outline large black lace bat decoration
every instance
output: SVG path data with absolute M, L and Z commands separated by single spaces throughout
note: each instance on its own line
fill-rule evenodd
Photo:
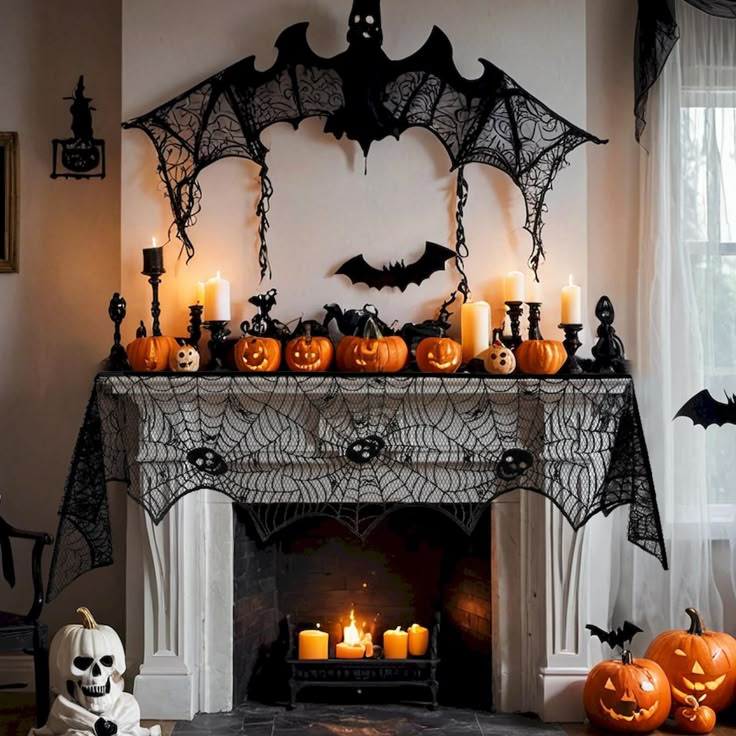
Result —
M 205 167 L 226 157 L 239 156 L 260 165 L 261 195 L 258 204 L 261 277 L 270 272 L 266 239 L 269 204 L 273 190 L 268 177 L 267 152 L 260 134 L 273 123 L 290 122 L 295 128 L 308 117 L 325 117 L 325 132 L 358 141 L 366 157 L 372 143 L 390 135 L 398 138 L 408 127 L 421 126 L 434 133 L 446 149 L 453 170 L 457 170 L 457 214 L 456 263 L 462 279 L 458 289 L 467 298 L 467 281 L 462 263 L 467 254 L 462 218 L 468 192 L 462 168 L 472 161 L 502 169 L 522 191 L 526 207 L 525 229 L 531 234 L 533 244 L 528 266 L 536 273 L 544 254 L 541 236 L 545 197 L 568 154 L 584 142 L 605 143 L 559 116 L 493 64 L 480 58 L 484 73 L 477 79 L 465 79 L 454 65 L 452 43 L 436 26 L 427 41 L 415 54 L 401 60 L 391 60 L 382 49 L 383 38 L 379 0 L 354 0 L 349 20 L 348 49 L 334 57 L 325 59 L 313 53 L 306 39 L 307 22 L 284 29 L 277 41 L 278 56 L 270 70 L 257 71 L 254 56 L 243 59 L 144 115 L 124 123 L 125 128 L 139 128 L 149 135 L 158 153 L 159 169 L 174 214 L 173 228 L 190 258 L 195 251 L 186 229 L 196 221 L 201 195 L 198 176 Z

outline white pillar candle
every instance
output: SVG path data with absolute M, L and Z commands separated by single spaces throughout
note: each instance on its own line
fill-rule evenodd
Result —
M 503 290 L 505 302 L 524 302 L 524 277 L 522 273 L 517 271 L 513 271 L 506 274 L 504 278 Z
M 196 301 L 195 303 L 204 307 L 205 299 L 205 282 L 198 282 L 196 288 Z
M 561 324 L 582 324 L 581 293 L 581 288 L 573 283 L 572 273 L 569 277 L 568 285 L 564 286 L 561 291 Z
M 482 301 L 468 301 L 461 306 L 461 337 L 463 353 L 463 362 L 466 363 L 477 356 L 489 347 L 489 336 L 491 321 L 491 309 L 489 303 Z
M 220 272 L 217 272 L 216 276 L 208 280 L 205 285 L 205 313 L 207 321 L 230 321 L 230 283 L 220 277 Z
M 532 276 L 527 284 L 526 295 L 526 301 L 529 303 L 543 303 L 544 299 L 541 284 Z

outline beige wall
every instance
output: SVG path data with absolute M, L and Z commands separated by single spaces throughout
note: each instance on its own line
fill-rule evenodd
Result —
M 112 333 L 106 305 L 119 284 L 120 262 L 119 202 L 120 192 L 120 2 L 87 0 L 0 0 L 0 130 L 18 132 L 20 143 L 20 273 L 0 275 L 0 355 L 0 472 L 1 514 L 18 526 L 56 532 L 58 508 L 75 440 L 98 361 L 108 352 Z M 69 102 L 61 100 L 72 93 L 80 73 L 84 73 L 87 95 L 93 97 L 95 135 L 106 139 L 108 176 L 104 181 L 51 180 L 51 139 L 70 135 Z M 123 621 L 121 565 L 87 575 L 45 609 L 44 618 L 53 629 L 77 618 L 73 610 L 80 605 L 90 605 L 100 620 L 122 628 Z M 1 607 L 30 605 L 30 592 L 22 583 L 6 602 L 7 588 L 0 584 Z M 113 503 L 118 543 L 123 540 L 120 524 L 121 501 Z

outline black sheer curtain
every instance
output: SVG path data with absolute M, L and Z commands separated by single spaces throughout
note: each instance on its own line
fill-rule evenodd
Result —
M 658 78 L 667 60 L 679 37 L 676 15 L 675 0 L 639 0 L 635 47 L 635 99 L 636 137 L 639 141 L 646 124 L 646 107 L 649 90 Z M 720 17 L 736 19 L 736 0 L 683 0 L 701 11 Z

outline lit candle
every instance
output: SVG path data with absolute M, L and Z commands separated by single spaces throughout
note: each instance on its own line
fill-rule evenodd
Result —
M 408 633 L 405 631 L 401 631 L 401 627 L 398 627 L 394 630 L 385 631 L 383 637 L 383 651 L 385 659 L 406 659 L 408 655 Z
M 489 303 L 482 301 L 473 302 L 468 300 L 461 307 L 461 337 L 463 353 L 463 362 L 466 363 L 477 356 L 489 347 L 489 336 L 491 320 L 491 309 Z
M 205 285 L 205 296 L 204 300 L 206 317 L 208 321 L 230 321 L 230 283 L 220 277 L 220 272 L 217 272 L 216 276 L 208 280 Z
M 343 637 L 344 641 L 336 644 L 336 657 L 344 659 L 359 659 L 364 657 L 366 652 L 366 647 L 361 641 L 361 633 L 355 624 L 354 611 L 351 609 L 350 618 L 350 624 L 344 630 Z
M 328 658 L 328 649 L 329 635 L 325 632 L 317 630 L 306 630 L 299 632 L 298 653 L 299 660 L 315 660 Z
M 540 283 L 532 276 L 527 284 L 526 293 L 526 301 L 529 303 L 537 303 L 541 304 L 544 301 L 542 288 Z
M 513 271 L 506 274 L 503 285 L 504 302 L 524 302 L 524 276 L 521 272 Z
M 205 282 L 198 282 L 196 289 L 196 304 L 204 306 L 205 298 Z
M 408 630 L 408 652 L 413 656 L 421 656 L 425 655 L 428 648 L 429 638 L 429 634 L 428 629 L 415 623 Z
M 365 633 L 362 642 L 365 646 L 365 654 L 366 658 L 372 658 L 374 654 L 374 649 L 372 641 L 372 635 L 369 633 Z
M 563 287 L 561 291 L 561 324 L 582 324 L 581 311 L 581 288 L 573 283 L 572 273 L 569 277 L 568 285 Z
M 152 237 L 152 247 L 143 249 L 143 273 L 146 275 L 159 275 L 165 273 L 163 259 L 163 247 L 156 246 L 156 239 Z

